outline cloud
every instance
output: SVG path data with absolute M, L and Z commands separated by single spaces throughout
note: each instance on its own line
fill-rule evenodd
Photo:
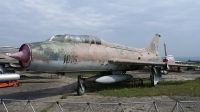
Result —
M 164 42 L 169 43 L 168 48 L 171 51 L 178 46 L 191 53 L 190 49 L 193 48 L 193 44 L 198 45 L 199 37 L 199 30 L 200 22 L 199 24 L 200 15 L 198 12 L 200 9 L 200 2 L 197 0 L 175 0 L 160 1 L 154 0 L 149 1 L 143 0 L 104 0 L 99 1 L 91 0 L 58 0 L 23 0 L 19 1 L 11 0 L 6 1 L 0 1 L 1 5 L 0 10 L 0 38 L 5 40 L 0 42 L 0 45 L 10 44 L 9 45 L 19 46 L 23 43 L 45 40 L 56 34 L 92 34 L 101 37 L 105 40 L 116 43 L 123 44 L 130 46 L 140 47 L 144 47 L 155 33 L 159 33 L 162 35 L 161 42 L 161 47 Z M 172 54 L 180 56 L 180 55 L 184 55 L 187 53 L 181 52 L 174 52 L 173 50 Z M 191 45 L 186 47 L 183 45 L 188 44 L 188 39 L 192 39 L 189 41 Z M 192 55 L 200 55 L 200 53 L 196 54 Z

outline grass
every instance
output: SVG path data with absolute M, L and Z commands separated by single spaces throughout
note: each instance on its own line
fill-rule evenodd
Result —
M 94 73 L 96 72 L 92 73 L 86 73 L 82 76 L 87 77 L 95 76 L 95 75 L 99 73 Z M 71 76 L 67 76 L 65 77 L 76 78 L 77 80 L 77 76 L 75 75 L 73 76 L 72 74 Z
M 193 63 L 192 65 L 196 66 L 200 66 L 200 63 Z
M 56 103 L 51 103 L 48 107 L 43 109 L 41 112 L 47 112 L 54 107 Z M 67 99 L 68 95 L 67 94 L 63 94 L 60 99 Z
M 47 112 L 57 103 L 53 103 L 46 108 L 41 111 L 42 112 Z
M 200 96 L 200 81 L 198 80 L 193 80 L 191 81 L 161 81 L 158 83 L 160 84 L 153 87 L 151 85 L 150 81 L 144 81 L 144 82 L 143 86 L 139 86 L 135 88 L 133 88 L 132 89 L 131 84 L 127 83 L 109 84 L 108 85 L 104 84 L 91 84 L 90 87 L 89 86 L 91 92 L 95 92 L 105 96 L 125 97 L 133 97 L 156 96 L 164 95 L 171 96 L 177 96 L 175 95 L 184 96 L 188 96 L 186 95 L 193 96 Z
M 59 99 L 67 99 L 68 95 L 67 94 L 63 94 L 61 98 Z

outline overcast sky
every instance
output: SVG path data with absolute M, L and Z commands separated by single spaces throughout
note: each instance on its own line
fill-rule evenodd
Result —
M 147 0 L 0 0 L 0 46 L 13 46 L 20 47 L 21 44 L 46 40 L 56 34 L 72 34 L 93 35 L 102 38 L 106 41 L 125 45 L 140 48 L 144 48 L 147 44 L 156 33 L 160 33 L 161 37 L 159 43 L 159 51 L 162 57 L 164 55 L 164 50 L 163 43 L 166 43 L 168 54 L 172 54 L 176 57 L 200 56 L 200 1 L 198 0 Z

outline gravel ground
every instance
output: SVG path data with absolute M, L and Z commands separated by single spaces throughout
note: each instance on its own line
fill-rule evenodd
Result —
M 146 111 L 152 106 L 150 105 L 155 104 L 151 102 L 155 100 L 156 107 L 157 105 L 159 111 L 164 112 L 168 112 L 172 110 L 176 103 L 175 99 L 185 101 L 200 101 L 200 97 L 180 96 L 175 96 L 171 97 L 167 96 L 142 97 L 121 98 L 113 97 L 106 97 L 93 93 L 87 93 L 82 96 L 77 96 L 75 91 L 77 84 L 77 78 L 67 78 L 63 76 L 59 76 L 50 74 L 29 73 L 21 72 L 20 73 L 23 77 L 19 81 L 22 86 L 17 86 L 4 88 L 0 88 L 0 99 L 14 99 L 27 100 L 31 100 L 31 103 L 36 111 L 39 112 L 45 109 L 52 111 L 54 108 L 54 111 L 60 111 L 59 106 L 51 102 L 58 101 L 63 110 L 69 112 L 67 111 L 73 112 L 82 111 L 85 107 L 86 111 L 90 111 L 90 105 L 93 111 L 108 112 L 115 111 L 118 107 L 118 111 L 121 111 L 121 106 L 127 112 L 141 112 Z M 200 70 L 194 71 L 184 71 L 180 73 L 175 72 L 171 72 L 167 75 L 163 75 L 163 80 L 193 80 L 200 77 Z M 25 105 L 27 105 L 25 111 L 32 111 L 31 108 L 30 103 L 20 101 L 4 101 L 9 111 L 13 112 L 17 112 L 23 110 Z M 193 103 L 181 103 L 186 111 L 194 112 L 199 110 L 198 106 L 200 105 Z M 148 73 L 139 71 L 128 72 L 136 77 L 144 78 L 149 77 Z M 4 108 L 3 102 L 0 102 L 0 112 L 7 112 Z M 100 103 L 116 103 L 111 105 L 99 104 Z M 60 99 L 63 95 L 67 94 L 65 99 Z M 155 111 L 154 106 L 153 106 L 151 111 Z M 146 103 L 139 104 L 139 102 L 148 102 Z M 132 102 L 138 102 L 137 104 L 133 104 Z M 87 102 L 93 102 L 88 105 Z M 72 102 L 77 102 L 73 105 Z M 44 102 L 49 100 L 50 102 Z M 122 103 L 121 105 L 118 103 Z

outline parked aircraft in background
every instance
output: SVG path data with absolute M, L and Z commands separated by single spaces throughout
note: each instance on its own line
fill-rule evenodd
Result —
M 168 62 L 168 65 L 171 67 L 167 67 L 170 69 L 166 72 L 171 71 L 176 71 L 180 72 L 181 71 L 181 67 L 185 67 L 189 68 L 193 67 L 191 68 L 195 68 L 196 67 L 192 65 L 187 63 L 187 62 L 180 61 L 176 61 L 173 55 L 168 55 L 167 52 L 166 48 L 166 44 L 164 43 L 165 56 L 163 60 L 164 62 Z M 174 70 L 174 68 L 177 68 L 177 70 Z
M 13 53 L 19 51 L 19 48 L 6 46 L 2 46 L 1 48 L 0 46 L 0 87 L 4 87 L 16 85 L 18 84 L 18 81 L 17 81 L 20 77 L 20 75 L 15 73 L 15 69 L 16 70 L 22 69 L 20 65 L 19 64 L 18 60 L 11 58 L 6 55 L 7 52 L 9 52 Z

